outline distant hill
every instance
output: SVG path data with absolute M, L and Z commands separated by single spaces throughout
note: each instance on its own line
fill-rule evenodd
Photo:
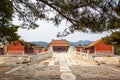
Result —
M 31 43 L 38 44 L 39 44 L 45 48 L 47 48 L 47 45 L 50 44 L 44 41 L 34 41 Z
M 85 45 L 89 44 L 89 43 L 93 41 L 85 40 L 80 40 L 76 42 L 66 41 L 73 46 L 76 46 L 80 44 L 84 46 Z M 49 47 L 47 45 L 50 43 L 43 41 L 33 41 L 32 43 L 36 44 L 40 44 L 41 45 L 45 48 Z
M 80 40 L 79 39 L 78 44 L 85 45 L 87 45 L 93 41 L 86 40 L 82 41 L 84 40 Z
M 93 41 L 85 40 L 80 40 L 76 42 L 74 42 L 68 41 L 68 44 L 69 42 L 72 46 L 76 46 L 80 44 L 83 45 L 83 46 L 88 44 L 92 42 Z

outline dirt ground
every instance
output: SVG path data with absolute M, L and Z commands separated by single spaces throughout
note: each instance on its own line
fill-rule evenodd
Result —
M 20 64 L 12 65 L 14 64 L 4 65 L 0 65 L 0 80 L 120 80 L 120 69 L 115 70 L 105 65 L 99 65 L 101 66 L 91 64 L 82 60 L 79 60 L 72 56 L 64 53 L 60 53 L 58 54 L 54 54 L 52 58 L 47 59 L 43 61 L 39 61 L 35 63 L 25 64 Z M 20 68 L 16 70 L 9 73 L 9 71 L 14 70 L 12 69 L 18 68 L 19 66 Z M 111 65 L 110 67 L 112 67 Z M 20 67 L 21 66 L 23 67 Z
M 102 66 L 83 66 L 85 67 L 79 66 L 71 66 L 70 68 L 73 72 L 77 79 L 78 80 L 120 80 L 120 72 L 115 71 L 107 68 L 108 67 Z
M 0 74 L 0 80 L 60 80 L 60 78 L 59 67 L 57 66 L 41 66 L 34 64 L 35 65 L 31 65 L 25 66 L 22 68 L 11 73 L 7 74 Z M 5 71 L 1 71 L 0 73 L 3 73 L 8 70 L 3 70 Z

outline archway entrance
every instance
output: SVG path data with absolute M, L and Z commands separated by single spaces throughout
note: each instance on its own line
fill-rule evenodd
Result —
M 69 47 L 70 46 L 53 46 L 53 51 L 56 52 L 67 52 Z
M 52 47 L 54 52 L 67 52 L 69 47 L 70 47 L 70 45 L 65 39 L 63 40 L 52 40 L 48 46 L 50 47 L 51 46 Z

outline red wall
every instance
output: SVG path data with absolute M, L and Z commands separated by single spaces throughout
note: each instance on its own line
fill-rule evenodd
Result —
M 12 44 L 8 44 L 7 50 L 10 51 L 24 51 L 24 46 L 23 46 L 19 44 L 16 45 Z
M 111 45 L 107 45 L 104 43 L 105 42 L 101 40 L 95 47 L 95 50 L 98 51 L 112 51 L 112 46 Z
M 12 55 L 20 55 L 24 53 L 24 46 L 21 45 L 20 42 L 15 41 L 15 42 L 8 44 L 7 45 L 7 54 Z

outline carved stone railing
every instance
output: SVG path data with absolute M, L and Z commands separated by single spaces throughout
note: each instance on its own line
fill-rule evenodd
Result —
M 75 56 L 82 60 L 86 61 L 93 64 L 99 64 L 94 58 L 93 56 L 87 53 L 80 52 L 76 52 L 76 55 Z
M 103 57 L 94 57 L 93 55 L 86 53 L 80 52 L 76 52 L 76 56 L 80 57 L 80 58 L 89 62 L 95 63 L 100 65 L 101 64 L 120 64 L 120 56 L 106 57 L 107 56 Z
M 43 52 L 39 53 L 35 53 L 35 55 L 31 57 L 31 60 L 32 62 L 41 60 L 52 57 L 52 53 L 48 52 Z

